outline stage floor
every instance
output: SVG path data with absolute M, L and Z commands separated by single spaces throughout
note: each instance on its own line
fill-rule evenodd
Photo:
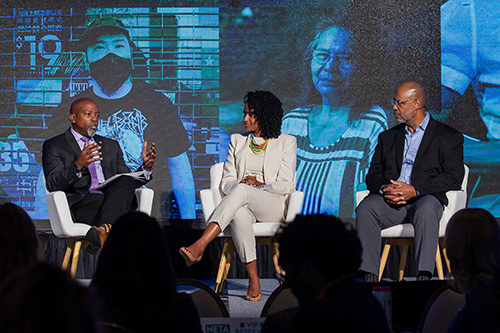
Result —
M 279 282 L 275 279 L 261 279 L 261 287 L 262 301 L 247 301 L 245 298 L 248 285 L 248 279 L 228 279 L 226 284 L 227 290 L 224 288 L 223 292 L 220 296 L 225 305 L 231 317 L 236 318 L 257 318 L 261 316 L 261 313 L 265 303 L 274 290 L 279 286 Z M 215 285 L 215 280 L 198 280 L 213 289 Z M 90 284 L 91 279 L 78 279 L 79 282 L 86 286 Z
M 272 293 L 279 285 L 278 279 L 261 279 L 261 291 L 262 297 L 261 301 L 246 301 L 246 295 L 248 284 L 248 279 L 228 279 L 226 284 L 227 286 L 227 293 L 224 289 L 221 298 L 228 309 L 230 316 L 236 318 L 255 318 L 261 316 L 262 309 L 267 300 Z M 213 289 L 215 285 L 215 280 L 200 280 Z

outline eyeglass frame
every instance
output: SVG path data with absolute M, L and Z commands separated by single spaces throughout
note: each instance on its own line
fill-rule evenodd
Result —
M 350 57 L 351 55 L 347 53 L 339 53 L 333 54 L 324 49 L 313 49 L 311 52 L 311 58 L 316 64 L 325 66 L 329 61 L 333 59 L 335 64 L 338 64 L 339 67 L 346 68 L 351 68 L 352 66 L 352 61 Z M 321 61 L 319 61 L 317 54 L 321 52 L 321 53 L 328 55 L 325 60 Z
M 417 99 L 400 100 L 398 100 L 394 98 L 392 98 L 391 103 L 393 107 L 395 106 L 399 107 L 404 105 L 405 104 L 411 101 L 416 101 Z

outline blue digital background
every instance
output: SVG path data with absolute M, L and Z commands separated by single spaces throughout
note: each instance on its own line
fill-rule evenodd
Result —
M 127 12 L 131 36 L 146 59 L 135 59 L 145 67 L 136 78 L 154 85 L 173 101 L 193 144 L 188 152 L 197 190 L 208 187 L 209 166 L 226 158 L 229 134 L 242 131 L 243 96 L 250 90 L 271 90 L 282 100 L 286 113 L 304 105 L 306 86 L 311 80 L 304 57 L 308 45 L 314 38 L 314 29 L 318 22 L 327 18 L 340 23 L 348 19 L 358 22 L 356 30 L 361 41 L 358 46 L 358 67 L 363 68 L 364 82 L 348 91 L 365 105 L 378 105 L 387 113 L 388 126 L 395 125 L 389 101 L 398 85 L 408 80 L 421 82 L 427 93 L 427 110 L 435 117 L 457 128 L 466 134 L 465 161 L 471 168 L 469 196 L 471 206 L 488 208 L 498 217 L 499 178 L 495 170 L 500 159 L 496 127 L 497 119 L 499 77 L 496 32 L 500 31 L 500 10 L 494 0 L 406 1 L 345 0 L 323 1 L 198 1 L 196 7 L 178 7 L 180 2 L 170 1 L 167 7 L 149 4 L 142 7 L 116 6 L 115 12 Z M 65 92 L 72 95 L 89 88 L 89 77 L 81 52 L 68 52 L 81 33 L 86 15 L 98 13 L 100 8 L 82 9 L 72 7 L 46 8 L 33 2 L 33 6 L 3 8 L 1 16 L 0 45 L 0 196 L 22 206 L 36 219 L 45 219 L 43 183 L 41 177 L 41 146 L 44 140 L 57 134 L 47 126 L 54 111 L 59 105 Z M 176 33 L 176 41 L 164 39 L 160 47 L 147 44 L 162 41 L 160 36 L 140 27 L 159 18 L 162 14 L 172 19 L 170 30 Z M 177 52 L 193 40 L 190 56 L 184 59 Z M 170 196 L 170 217 L 178 217 L 175 200 Z M 202 34 L 192 36 L 193 26 L 207 27 Z M 177 20 L 183 17 L 197 17 L 196 23 Z M 165 187 L 154 191 L 172 192 L 167 182 Z M 197 198 L 197 215 L 201 217 L 201 207 Z
M 26 209 L 34 219 L 46 219 L 45 194 L 41 166 L 41 148 L 44 140 L 61 133 L 69 127 L 67 116 L 69 108 L 64 101 L 90 88 L 91 81 L 83 52 L 78 47 L 78 41 L 89 20 L 103 16 L 115 17 L 124 23 L 137 49 L 133 55 L 134 71 L 132 75 L 134 82 L 145 82 L 172 101 L 192 144 L 187 153 L 192 170 L 196 189 L 208 187 L 208 167 L 219 160 L 218 145 L 218 109 L 219 85 L 218 60 L 219 21 L 218 8 L 197 8 L 130 7 L 77 9 L 72 7 L 51 9 L 35 8 L 11 8 L 4 10 L 0 19 L 2 27 L 8 28 L 1 30 L 1 83 L 0 168 L 1 186 L 0 195 Z M 134 171 L 141 165 L 140 155 L 146 127 L 154 125 L 149 118 L 149 125 L 141 112 L 131 106 L 131 110 L 124 110 L 100 121 L 99 133 L 117 140 L 121 144 L 127 165 Z M 154 189 L 157 197 L 165 198 L 166 213 L 162 218 L 180 218 L 179 207 L 172 193 L 172 186 L 168 177 L 162 184 Z M 190 217 L 194 218 L 201 208 L 198 200 Z M 168 166 L 158 163 L 155 168 L 168 170 Z M 156 110 L 160 118 L 163 110 Z

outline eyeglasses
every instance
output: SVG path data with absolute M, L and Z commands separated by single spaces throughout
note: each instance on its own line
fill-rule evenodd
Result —
M 312 51 L 312 57 L 313 61 L 320 65 L 324 65 L 330 61 L 332 58 L 334 63 L 338 66 L 342 68 L 351 68 L 352 64 L 348 54 L 333 54 L 333 55 L 329 52 L 325 50 L 321 49 L 317 50 Z
M 392 102 L 392 106 L 398 106 L 398 107 L 402 106 L 406 103 L 412 100 L 406 100 L 404 101 L 395 99 L 394 97 L 391 102 Z

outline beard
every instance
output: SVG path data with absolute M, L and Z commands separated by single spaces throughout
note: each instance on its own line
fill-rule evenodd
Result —
M 91 75 L 106 95 L 110 95 L 116 92 L 125 82 L 130 76 L 132 72 L 132 63 L 131 59 L 121 57 L 113 53 L 109 53 L 104 57 L 95 62 L 89 64 L 90 73 Z
M 88 137 L 92 138 L 96 133 L 96 129 L 89 127 L 87 130 Z

